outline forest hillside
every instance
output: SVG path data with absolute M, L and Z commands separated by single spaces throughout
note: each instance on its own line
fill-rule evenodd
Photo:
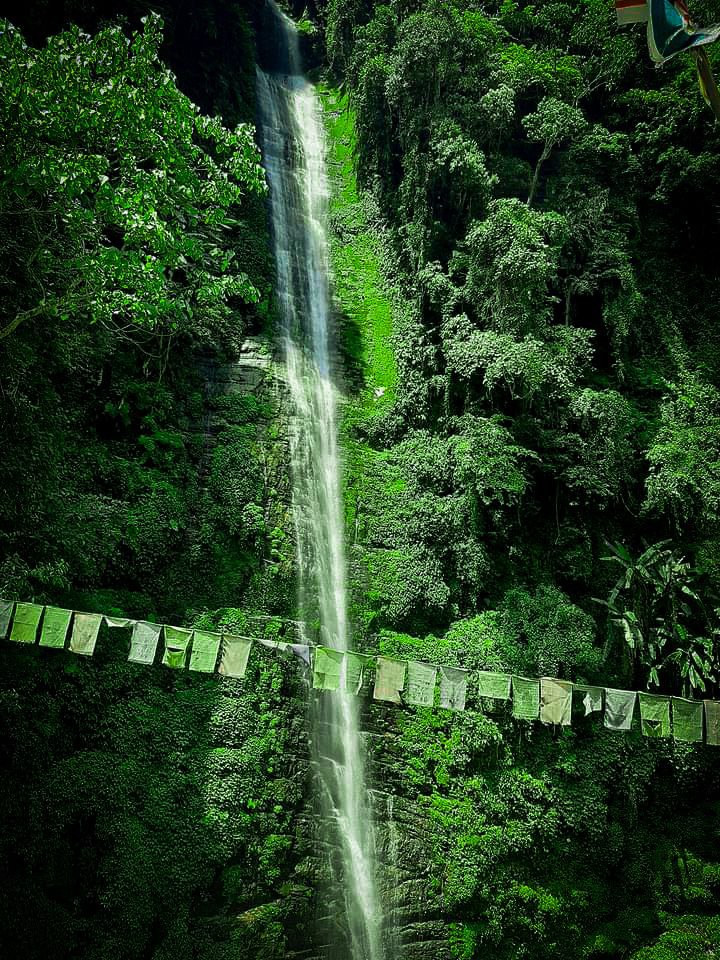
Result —
M 330 194 L 327 214 L 349 618 L 354 648 L 375 656 L 720 701 L 720 337 L 716 290 L 719 279 L 720 129 L 700 94 L 690 56 L 653 68 L 642 26 L 618 28 L 610 0 L 314 0 L 287 4 L 322 111 Z M 31 0 L 0 7 L 0 598 L 285 641 L 298 640 L 289 399 L 280 366 L 280 318 L 256 98 L 256 65 L 272 58 L 275 41 L 262 4 L 246 0 Z M 257 645 L 244 681 L 128 664 L 125 631 L 104 626 L 93 658 L 0 642 L 0 953 L 14 960 L 326 960 L 329 879 L 314 791 L 312 691 L 298 663 Z M 580 711 L 563 730 L 526 722 L 475 698 L 462 713 L 382 704 L 365 697 L 359 709 L 382 892 L 398 932 L 386 960 L 694 960 L 720 954 L 720 753 L 713 746 L 611 731 Z M 692 11 L 705 23 L 719 15 L 708 0 Z

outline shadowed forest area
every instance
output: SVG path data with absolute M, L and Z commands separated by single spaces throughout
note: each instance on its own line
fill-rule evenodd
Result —
M 643 26 L 618 28 L 609 0 L 388 0 L 318 0 L 284 7 L 295 18 L 325 124 L 351 646 L 404 659 L 720 701 L 720 329 L 718 325 L 720 137 L 686 56 L 657 71 L 648 59 Z M 0 596 L 160 622 L 294 639 L 296 559 L 288 462 L 288 401 L 278 366 L 278 313 L 265 181 L 256 134 L 255 60 L 274 43 L 260 5 L 249 0 L 29 2 L 0 7 Z M 128 665 L 124 631 L 104 628 L 93 660 L 5 643 L 0 646 L 0 954 L 16 960 L 326 960 L 316 937 L 323 837 L 314 814 L 306 683 L 294 662 L 260 650 L 245 681 Z M 360 708 L 382 871 L 399 933 L 387 960 L 699 960 L 720 954 L 720 750 L 613 731 L 579 714 L 560 732 L 472 702 L 462 714 L 365 701 Z M 705 1 L 692 9 L 702 23 L 718 18 L 718 8 Z

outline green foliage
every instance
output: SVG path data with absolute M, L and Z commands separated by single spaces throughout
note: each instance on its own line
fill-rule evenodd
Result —
M 717 951 L 720 946 L 720 918 L 688 915 L 671 920 L 670 929 L 664 932 L 653 946 L 645 947 L 632 955 L 632 960 L 702 960 Z
M 591 597 L 611 595 L 616 574 L 603 559 L 603 542 L 655 543 L 673 535 L 668 554 L 616 595 L 618 611 L 639 611 L 647 588 L 650 607 L 647 636 L 662 622 L 669 632 L 657 678 L 669 693 L 692 691 L 691 668 L 710 689 L 718 658 L 707 580 L 695 570 L 696 557 L 716 583 L 713 420 L 719 355 L 714 300 L 718 230 L 710 212 L 717 189 L 718 136 L 682 57 L 661 72 L 647 70 L 641 31 L 617 29 L 611 7 L 599 0 L 540 5 L 518 0 L 385 2 L 318 3 L 332 69 L 345 83 L 356 137 L 344 141 L 354 148 L 362 208 L 377 216 L 382 269 L 392 296 L 392 343 L 398 375 L 392 404 L 373 417 L 350 376 L 344 428 L 348 460 L 347 507 L 353 620 L 359 633 L 391 656 L 628 686 L 644 686 L 653 666 L 604 637 L 605 618 Z M 443 917 L 453 958 L 626 957 L 657 938 L 672 914 L 711 913 L 712 882 L 683 876 L 685 861 L 694 854 L 707 868 L 718 859 L 710 809 L 694 814 L 706 775 L 716 797 L 715 761 L 662 742 L 611 736 L 595 719 L 574 715 L 571 732 L 517 724 L 497 705 L 490 711 L 450 718 L 412 707 L 393 714 L 371 707 L 384 736 L 370 738 L 373 766 L 415 813 L 433 862 L 421 918 Z M 351 316 L 364 297 L 361 265 L 335 250 L 341 311 Z M 342 244 L 352 243 L 358 228 L 358 197 L 334 186 L 333 225 Z M 469 691 L 471 709 L 486 709 Z M 402 748 L 388 733 L 401 728 Z
M 573 603 L 560 591 L 553 587 L 544 586 L 538 588 L 533 596 L 518 587 L 507 594 L 500 609 L 503 627 L 512 639 L 506 654 L 506 665 L 518 671 L 536 675 L 596 677 L 600 663 L 600 652 L 594 642 L 594 625 L 591 617 Z
M 669 546 L 670 541 L 662 541 L 648 547 L 635 559 L 622 544 L 610 544 L 611 554 L 605 559 L 620 567 L 620 574 L 606 601 L 599 601 L 609 610 L 609 621 L 621 632 L 630 661 L 635 668 L 634 679 L 659 686 L 661 672 L 677 666 L 682 680 L 684 693 L 688 695 L 697 691 L 704 693 L 717 681 L 716 670 L 717 656 L 716 645 L 720 630 L 717 624 L 717 612 L 712 623 L 700 598 L 697 571 Z
M 65 323 L 72 313 L 120 331 L 130 325 L 168 333 L 191 327 L 194 315 L 225 317 L 230 300 L 258 300 L 259 293 L 246 274 L 233 263 L 235 256 L 222 237 L 246 191 L 260 192 L 263 182 L 257 149 L 247 124 L 228 131 L 218 118 L 205 117 L 176 87 L 173 76 L 160 59 L 161 21 L 155 14 L 146 19 L 143 31 L 128 41 L 119 27 L 109 27 L 93 38 L 76 28 L 52 38 L 42 51 L 29 48 L 18 31 L 6 21 L 0 26 L 0 58 L 4 65 L 0 99 L 0 117 L 5 133 L 0 160 L 2 182 L 0 231 L 11 245 L 6 265 L 13 270 L 25 259 L 23 300 L 8 307 L 16 313 L 2 332 L 8 335 L 23 320 L 43 315 Z
M 647 452 L 650 469 L 645 507 L 649 511 L 667 511 L 679 523 L 688 518 L 696 518 L 701 523 L 716 523 L 720 515 L 720 479 L 718 475 L 718 462 L 720 458 L 720 392 L 713 386 L 688 375 L 678 384 L 672 385 L 661 406 L 658 432 Z
M 99 648 L 91 663 L 38 651 L 37 658 L 5 649 L 0 704 L 4 734 L 1 860 L 15 862 L 13 884 L 1 886 L 0 939 L 9 955 L 60 958 L 81 954 L 89 958 L 197 956 L 216 959 L 221 942 L 255 957 L 283 957 L 285 909 L 270 902 L 287 881 L 292 857 L 290 824 L 303 797 L 297 783 L 283 772 L 297 722 L 298 673 L 295 665 L 258 652 L 251 661 L 246 682 L 209 678 L 126 664 L 124 644 L 114 632 L 101 635 Z M 233 611 L 226 611 L 226 621 L 237 622 Z M 42 935 L 33 934 L 41 917 Z

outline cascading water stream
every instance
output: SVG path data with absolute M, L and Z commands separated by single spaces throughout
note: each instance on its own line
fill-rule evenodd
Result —
M 311 85 L 304 79 L 296 28 L 272 0 L 268 0 L 279 42 L 274 69 L 258 72 L 258 89 L 264 163 L 270 187 L 272 222 L 286 374 L 293 405 L 290 438 L 300 606 L 305 620 L 318 618 L 325 644 L 346 651 L 349 641 L 340 467 L 337 439 L 336 395 L 331 363 L 329 264 L 325 227 L 327 195 L 323 134 L 318 101 Z M 382 916 L 376 888 L 374 835 L 368 805 L 356 698 L 348 692 L 317 695 L 312 708 L 313 745 L 322 819 L 336 831 L 335 853 L 330 856 L 332 887 L 343 892 L 344 913 L 325 947 L 327 960 L 387 960 L 382 943 Z

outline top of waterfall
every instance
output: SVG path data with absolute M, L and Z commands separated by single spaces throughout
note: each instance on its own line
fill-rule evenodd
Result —
M 267 0 L 267 9 L 272 21 L 272 31 L 277 39 L 277 44 L 273 46 L 271 71 L 275 72 L 284 73 L 295 76 L 303 75 L 303 68 L 300 44 L 299 33 L 293 20 L 283 11 L 275 0 Z

